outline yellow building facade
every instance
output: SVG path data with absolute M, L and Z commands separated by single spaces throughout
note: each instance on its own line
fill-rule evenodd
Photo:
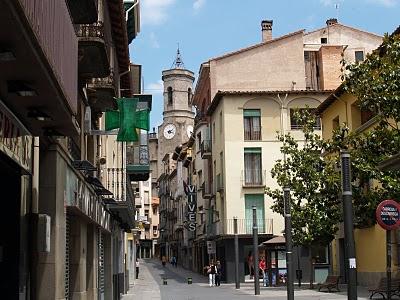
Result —
M 357 105 L 357 98 L 353 95 L 346 93 L 340 87 L 319 106 L 318 111 L 321 117 L 323 139 L 327 140 L 332 139 L 332 131 L 337 127 L 344 124 L 348 126 L 351 132 L 361 133 L 370 129 L 376 123 L 376 119 L 369 113 L 360 111 Z M 367 228 L 355 228 L 354 235 L 356 248 L 357 270 L 357 276 L 358 284 L 366 286 L 371 286 L 375 285 L 379 278 L 386 276 L 386 232 L 377 224 Z M 331 252 L 333 273 L 341 275 L 344 280 L 346 280 L 345 263 L 345 249 L 343 224 L 340 224 L 338 232 L 331 245 Z M 393 267 L 392 271 L 396 272 L 398 268 L 397 248 L 393 250 L 392 257 Z

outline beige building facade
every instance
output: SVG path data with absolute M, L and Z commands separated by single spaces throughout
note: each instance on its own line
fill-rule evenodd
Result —
M 201 65 L 193 102 L 197 109 L 195 128 L 196 146 L 200 153 L 196 158 L 196 176 L 202 175 L 197 184 L 202 189 L 201 200 L 204 204 L 206 218 L 198 217 L 198 226 L 202 226 L 202 218 L 208 231 L 199 240 L 196 257 L 199 265 L 205 261 L 208 256 L 204 248 L 204 241 L 212 240 L 216 242 L 216 257 L 222 259 L 225 271 L 225 280 L 233 282 L 234 258 L 230 250 L 233 246 L 233 219 L 238 217 L 238 229 L 240 236 L 240 259 L 244 266 L 241 276 L 242 280 L 251 274 L 246 265 L 247 257 L 251 255 L 252 206 L 256 204 L 260 239 L 260 243 L 282 234 L 285 225 L 282 216 L 271 211 L 272 200 L 263 194 L 265 187 L 277 188 L 277 184 L 271 176 L 270 172 L 276 161 L 283 158 L 280 152 L 281 143 L 277 141 L 277 132 L 285 134 L 289 133 L 300 142 L 303 138 L 299 126 L 293 118 L 294 109 L 315 109 L 340 82 L 342 53 L 349 61 L 363 60 L 365 55 L 380 44 L 382 37 L 340 24 L 334 19 L 329 19 L 325 27 L 309 33 L 302 30 L 272 39 L 272 21 L 262 21 L 262 42 L 258 44 L 211 59 Z M 266 254 L 270 263 L 274 266 L 276 280 L 284 273 L 282 253 L 278 251 L 270 251 L 266 249 Z M 316 275 L 316 281 L 326 275 L 330 267 L 329 256 L 327 248 L 320 264 L 322 271 Z M 319 120 L 316 125 L 316 132 L 321 134 Z M 202 158 L 204 163 L 198 162 L 198 157 Z

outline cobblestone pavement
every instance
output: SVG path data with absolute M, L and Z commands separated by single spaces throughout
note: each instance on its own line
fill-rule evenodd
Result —
M 157 260 L 145 260 L 141 262 L 139 278 L 131 288 L 127 295 L 123 296 L 122 300 L 151 300 L 155 299 L 170 300 L 200 300 L 204 299 L 211 300 L 221 300 L 252 299 L 267 299 L 282 300 L 286 299 L 286 287 L 268 288 L 261 287 L 261 296 L 254 296 L 254 285 L 251 283 L 241 283 L 241 290 L 236 290 L 234 284 L 222 284 L 221 287 L 209 287 L 208 282 L 206 277 L 179 267 L 175 268 L 168 263 L 166 267 L 162 267 L 161 262 Z M 307 289 L 295 289 L 295 300 L 326 300 L 347 299 L 345 286 L 340 293 L 325 293 Z M 360 288 L 358 293 L 359 299 L 369 299 L 367 290 Z M 187 284 L 187 277 L 191 277 L 193 281 L 192 285 Z M 163 278 L 167 278 L 167 285 L 163 285 Z

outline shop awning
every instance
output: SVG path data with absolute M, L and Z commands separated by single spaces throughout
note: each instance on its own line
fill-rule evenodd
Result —
M 265 247 L 278 245 L 282 245 L 286 243 L 285 238 L 286 237 L 280 236 L 276 236 L 271 239 L 260 244 L 259 247 Z

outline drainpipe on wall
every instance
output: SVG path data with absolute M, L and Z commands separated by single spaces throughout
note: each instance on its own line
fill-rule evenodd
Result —
M 39 212 L 39 137 L 34 137 L 33 140 L 33 166 L 32 187 L 32 213 L 34 214 L 38 214 Z

